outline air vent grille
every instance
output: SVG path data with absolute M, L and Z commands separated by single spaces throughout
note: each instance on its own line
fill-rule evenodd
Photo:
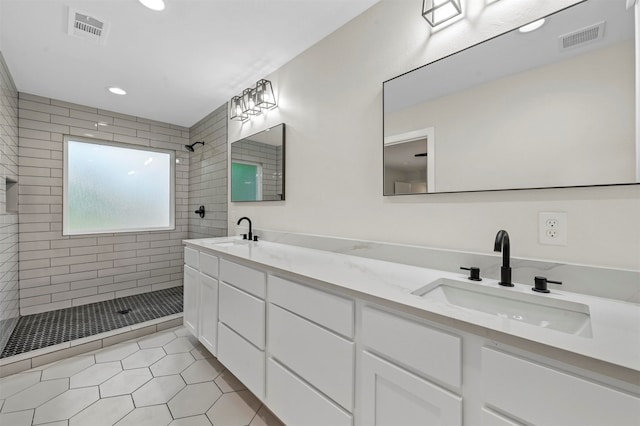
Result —
M 104 44 L 108 32 L 109 24 L 104 21 L 72 8 L 69 8 L 68 27 L 68 34 L 70 35 L 88 40 L 98 44 Z
M 563 35 L 559 37 L 559 46 L 561 50 L 570 49 L 599 41 L 604 37 L 605 22 L 603 20 L 602 22 L 594 24 L 576 31 Z

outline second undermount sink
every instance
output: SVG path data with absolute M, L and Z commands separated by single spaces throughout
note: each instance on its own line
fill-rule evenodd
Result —
M 441 278 L 411 293 L 413 294 L 428 299 L 514 321 L 522 322 L 532 325 L 584 337 L 592 337 L 589 306 L 575 302 L 550 298 L 534 294 L 529 294 L 513 291 L 509 289 L 491 287 L 479 284 Z

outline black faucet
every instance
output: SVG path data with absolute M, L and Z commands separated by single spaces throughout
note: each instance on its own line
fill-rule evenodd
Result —
M 501 277 L 499 285 L 503 286 L 512 287 L 514 286 L 511 279 L 510 254 L 510 245 L 509 236 L 506 230 L 501 230 L 497 233 L 494 245 L 494 252 L 502 252 L 503 256 L 503 260 L 501 270 Z
M 253 240 L 252 228 L 252 224 L 250 219 L 247 217 L 243 217 L 238 220 L 237 225 L 241 225 L 240 224 L 243 220 L 247 220 L 249 224 L 249 230 L 248 234 L 244 234 L 243 239 Z

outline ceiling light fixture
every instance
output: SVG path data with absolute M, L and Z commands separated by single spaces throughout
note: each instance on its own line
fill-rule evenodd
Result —
M 269 80 L 262 79 L 257 82 L 255 87 L 245 89 L 241 95 L 232 97 L 229 103 L 229 116 L 231 120 L 246 121 L 252 116 L 260 115 L 263 111 L 275 108 L 277 105 L 274 94 L 272 84 Z
M 459 0 L 423 0 L 422 16 L 433 28 L 453 18 L 462 14 L 462 8 Z
M 518 31 L 522 33 L 527 33 L 535 30 L 539 28 L 545 23 L 545 19 L 543 18 L 536 21 L 530 23 L 519 28 Z
M 121 95 L 126 95 L 127 93 L 126 91 L 121 88 L 117 87 L 109 87 L 108 89 L 112 94 Z
M 165 5 L 163 0 L 139 0 L 141 4 L 150 9 L 156 11 L 161 11 L 165 9 Z

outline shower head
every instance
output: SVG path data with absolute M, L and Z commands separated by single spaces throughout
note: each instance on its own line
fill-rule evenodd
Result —
M 194 143 L 190 145 L 185 145 L 185 147 L 188 151 L 193 152 L 194 152 L 194 146 L 198 144 L 202 144 L 203 145 L 205 144 L 204 141 L 203 141 L 194 142 Z

